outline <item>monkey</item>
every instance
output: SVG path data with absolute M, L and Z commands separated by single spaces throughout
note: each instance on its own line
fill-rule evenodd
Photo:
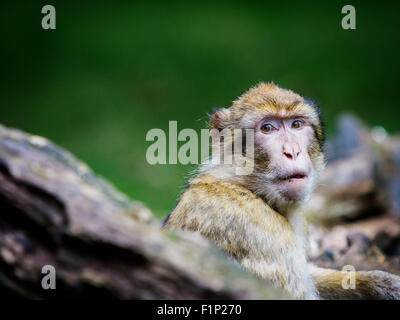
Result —
M 198 233 L 220 248 L 230 257 L 244 268 L 275 287 L 281 288 L 293 299 L 400 299 L 400 277 L 384 271 L 356 271 L 355 276 L 355 288 L 348 288 L 342 285 L 345 275 L 339 270 L 320 268 L 309 263 L 307 259 L 307 224 L 301 208 L 308 200 L 325 165 L 323 149 L 325 137 L 320 109 L 311 101 L 290 90 L 278 86 L 271 82 L 258 84 L 237 98 L 229 108 L 219 108 L 210 118 L 209 128 L 219 131 L 239 129 L 252 131 L 254 148 L 252 159 L 247 159 L 252 165 L 253 169 L 246 174 L 237 174 L 235 170 L 239 163 L 233 160 L 229 163 L 218 161 L 206 161 L 200 165 L 194 177 L 189 180 L 187 188 L 181 195 L 176 206 L 164 220 L 163 230 L 180 229 Z M 222 142 L 226 144 L 234 143 L 235 137 Z M 213 146 L 221 144 L 222 140 L 212 143 Z M 221 157 L 213 154 L 211 158 Z

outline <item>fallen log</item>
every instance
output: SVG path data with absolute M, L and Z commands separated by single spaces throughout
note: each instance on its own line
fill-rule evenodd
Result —
M 283 298 L 282 293 L 269 287 L 263 282 L 242 270 L 217 249 L 208 244 L 205 240 L 182 233 L 161 232 L 159 223 L 144 205 L 125 196 L 103 179 L 95 175 L 90 169 L 71 154 L 44 138 L 27 134 L 21 131 L 0 126 L 0 295 L 29 298 L 99 298 L 136 299 L 220 299 Z M 43 266 L 52 266 L 56 272 L 56 290 L 43 289 Z

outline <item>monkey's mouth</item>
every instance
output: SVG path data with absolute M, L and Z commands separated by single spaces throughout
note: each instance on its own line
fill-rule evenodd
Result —
M 284 175 L 279 177 L 279 180 L 284 181 L 292 181 L 290 180 L 297 181 L 302 180 L 307 178 L 307 174 L 303 172 L 293 172 L 295 173 Z
M 306 172 L 302 171 L 292 171 L 285 174 L 281 175 L 276 185 L 279 192 L 283 198 L 292 201 L 302 201 L 307 193 L 309 182 L 308 176 Z

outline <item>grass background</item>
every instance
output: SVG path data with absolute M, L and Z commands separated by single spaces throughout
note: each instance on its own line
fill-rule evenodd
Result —
M 1 4 L 1 70 L 0 123 L 45 136 L 72 152 L 134 199 L 142 200 L 160 217 L 165 216 L 174 205 L 185 179 L 192 167 L 180 165 L 149 165 L 144 156 L 149 143 L 145 141 L 146 132 L 153 128 L 168 129 L 168 120 L 178 120 L 178 128 L 204 128 L 205 114 L 217 106 L 229 106 L 232 100 L 259 81 L 271 81 L 312 98 L 322 107 L 329 134 L 333 132 L 336 117 L 343 111 L 351 111 L 357 114 L 370 126 L 381 125 L 391 133 L 398 131 L 399 113 L 399 7 L 395 2 L 383 1 L 276 2 L 214 1 L 185 2 L 67 1 L 14 1 Z M 357 30 L 342 30 L 341 25 L 341 8 L 346 4 L 354 4 L 357 14 Z M 56 7 L 57 30 L 41 29 L 41 7 L 50 3 Z

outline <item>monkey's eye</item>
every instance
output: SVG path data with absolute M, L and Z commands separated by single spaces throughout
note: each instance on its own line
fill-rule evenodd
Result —
M 300 120 L 294 120 L 292 123 L 291 127 L 297 129 L 295 128 L 299 128 L 303 126 L 303 122 Z
M 261 131 L 265 133 L 268 133 L 274 130 L 274 127 L 269 123 L 264 123 L 261 127 Z

